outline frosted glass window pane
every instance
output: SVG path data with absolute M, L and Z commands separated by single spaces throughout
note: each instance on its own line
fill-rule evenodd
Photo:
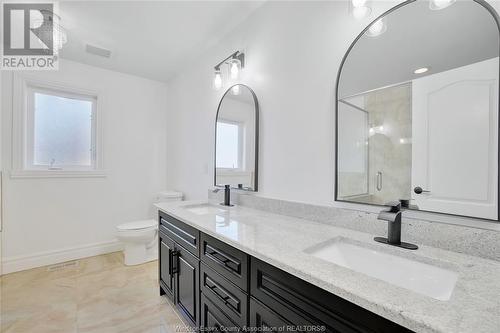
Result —
M 80 100 L 51 95 L 40 93 L 34 93 L 34 133 L 33 165 L 47 165 L 62 166 L 66 165 L 77 166 L 92 166 L 92 102 L 87 100 Z
M 221 122 L 217 122 L 217 149 L 216 154 L 217 168 L 239 168 L 239 127 L 237 124 L 233 124 Z

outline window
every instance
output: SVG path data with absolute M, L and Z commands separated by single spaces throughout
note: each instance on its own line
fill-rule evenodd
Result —
M 24 170 L 46 170 L 53 171 L 57 170 L 80 171 L 91 171 L 96 169 L 96 107 L 97 97 L 34 87 L 27 87 L 27 98 Z
M 238 169 L 242 168 L 242 129 L 239 123 L 222 121 L 220 119 L 217 123 L 217 150 L 216 154 L 217 168 L 232 169 Z

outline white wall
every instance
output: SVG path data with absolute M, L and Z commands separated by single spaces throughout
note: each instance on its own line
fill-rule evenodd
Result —
M 334 116 L 335 80 L 340 62 L 347 48 L 368 20 L 358 21 L 348 16 L 348 2 L 287 2 L 267 3 L 197 63 L 185 69 L 169 86 L 169 109 L 168 154 L 170 159 L 167 170 L 168 186 L 185 192 L 187 199 L 205 198 L 213 178 L 213 127 L 218 101 L 224 91 L 215 92 L 212 88 L 213 66 L 234 50 L 243 49 L 246 54 L 246 62 L 242 82 L 249 85 L 256 93 L 260 103 L 260 147 L 259 194 L 265 196 L 312 203 L 329 203 L 333 201 L 334 160 Z M 389 8 L 391 4 L 383 3 L 373 12 L 378 13 L 384 8 Z
M 321 204 L 333 203 L 334 175 L 334 117 L 336 76 L 342 59 L 350 44 L 368 23 L 400 1 L 373 1 L 372 15 L 368 19 L 356 20 L 348 15 L 348 1 L 296 1 L 272 1 L 265 4 L 213 49 L 195 63 L 184 67 L 180 75 L 169 84 L 168 130 L 168 157 L 167 180 L 168 186 L 184 192 L 187 199 L 205 198 L 213 180 L 213 127 L 218 101 L 224 91 L 212 91 L 213 66 L 234 50 L 243 49 L 246 54 L 246 65 L 241 82 L 249 85 L 257 94 L 260 106 L 259 195 L 288 200 Z M 493 5 L 498 11 L 500 3 L 494 1 Z
M 12 179 L 4 176 L 4 217 L 3 256 L 4 272 L 71 259 L 120 249 L 115 237 L 115 226 L 128 221 L 153 217 L 152 204 L 156 193 L 165 188 L 166 182 L 166 85 L 162 83 L 69 61 L 61 60 L 59 71 L 42 71 L 30 73 L 32 77 L 87 90 L 99 91 L 103 104 L 98 112 L 101 116 L 103 131 L 103 152 L 106 178 L 50 179 Z M 11 98 L 12 76 L 9 72 L 3 79 L 5 97 L 2 101 L 3 107 L 4 170 L 8 171 L 11 165 Z

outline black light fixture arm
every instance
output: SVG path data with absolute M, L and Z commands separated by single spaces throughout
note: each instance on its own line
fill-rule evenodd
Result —
M 220 66 L 227 62 L 228 60 L 233 59 L 237 59 L 239 60 L 241 64 L 241 68 L 245 67 L 244 66 L 245 55 L 244 53 L 239 51 L 236 51 L 230 55 L 216 65 L 214 67 L 215 70 L 218 71 L 220 70 Z

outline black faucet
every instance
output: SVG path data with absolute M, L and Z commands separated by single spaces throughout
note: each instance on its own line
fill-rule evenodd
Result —
M 224 202 L 220 203 L 220 205 L 229 206 L 235 206 L 230 203 L 230 185 L 224 185 Z M 217 188 L 211 191 L 214 193 L 218 193 L 220 190 L 220 188 Z
M 230 185 L 225 185 L 224 194 L 224 202 L 222 204 L 225 206 L 232 206 L 232 204 L 230 202 Z
M 401 242 L 401 202 L 396 201 L 394 202 L 390 202 L 385 205 L 390 207 L 389 208 L 381 211 L 378 216 L 378 219 L 383 220 L 388 222 L 388 237 L 375 237 L 374 240 L 378 242 L 413 250 L 418 249 L 418 246 L 410 243 Z

